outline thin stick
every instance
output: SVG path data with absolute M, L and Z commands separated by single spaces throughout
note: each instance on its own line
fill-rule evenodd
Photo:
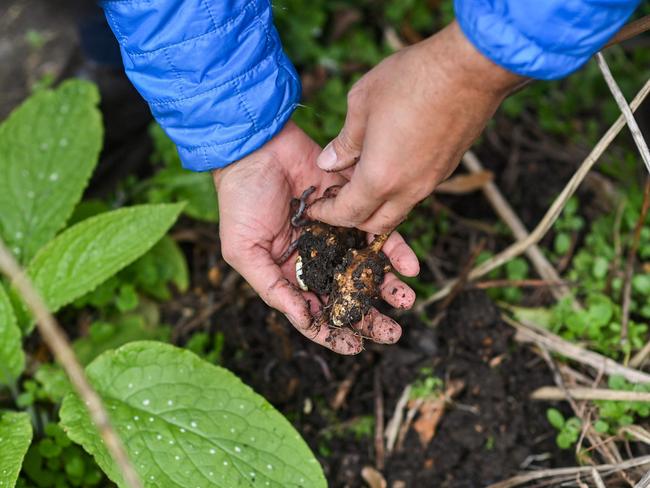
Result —
M 643 348 L 633 356 L 628 365 L 633 368 L 639 368 L 650 354 L 650 341 L 645 344 Z
M 538 243 L 544 236 L 559 216 L 570 197 L 574 194 L 580 184 L 590 170 L 625 125 L 625 117 L 621 114 L 596 145 L 585 159 L 537 226 L 526 239 L 515 242 L 503 251 L 483 263 L 472 270 L 469 275 L 469 280 L 474 280 L 486 274 L 524 252 L 532 245 Z M 631 110 L 636 110 L 650 92 L 650 80 L 648 80 L 637 94 L 630 105 Z M 451 290 L 457 280 L 453 280 L 427 300 L 431 303 L 445 297 Z
M 385 433 L 387 453 L 390 455 L 394 448 L 397 438 L 404 416 L 404 410 L 409 399 L 412 387 L 409 383 L 404 389 L 397 402 L 393 415 L 386 428 Z
M 600 52 L 596 54 L 596 60 L 606 82 L 616 101 L 619 108 L 624 116 L 638 150 L 647 169 L 650 173 L 650 151 L 631 109 L 620 88 L 616 82 L 602 53 Z
M 588 466 L 540 470 L 528 473 L 517 475 L 509 479 L 488 486 L 487 488 L 511 488 L 525 484 L 529 482 L 546 478 L 559 477 L 572 477 L 579 473 L 591 473 L 592 468 L 596 470 L 600 473 L 606 474 L 650 464 L 650 455 L 634 458 L 618 464 L 606 464 L 592 467 Z
M 610 41 L 603 47 L 607 48 L 613 45 L 621 43 L 649 30 L 650 30 L 650 14 L 627 24 L 622 27 Z
M 537 344 L 541 344 L 553 352 L 563 355 L 572 360 L 589 366 L 608 375 L 619 375 L 633 383 L 650 383 L 650 375 L 645 373 L 622 365 L 611 359 L 592 351 L 586 350 L 580 347 L 575 344 L 571 343 L 552 333 L 528 322 L 514 320 L 506 315 L 502 313 L 502 319 L 518 331 L 516 339 L 522 342 L 532 342 Z
M 628 391 L 614 390 L 598 388 L 576 387 L 570 387 L 566 389 L 571 398 L 578 400 L 587 400 L 594 401 L 598 400 L 636 402 L 650 402 L 650 393 L 646 392 Z M 566 396 L 562 389 L 557 387 L 548 386 L 539 388 L 532 393 L 530 398 L 534 400 L 565 400 Z
M 379 367 L 376 367 L 374 374 L 375 414 L 375 436 L 374 440 L 375 450 L 375 465 L 378 470 L 383 470 L 385 461 L 385 455 L 383 437 L 384 439 L 384 414 L 383 395 L 381 377 L 381 371 Z
M 496 279 L 494 280 L 487 280 L 475 283 L 473 286 L 479 289 L 487 289 L 494 288 L 513 287 L 522 288 L 531 287 L 535 288 L 540 287 L 549 287 L 549 288 L 561 286 L 562 287 L 566 287 L 574 284 L 567 281 L 550 282 L 542 279 L 522 279 L 518 280 L 502 279 Z
M 122 474 L 125 482 L 130 488 L 142 488 L 142 483 L 127 454 L 121 440 L 110 423 L 109 417 L 100 397 L 90 384 L 69 343 L 64 332 L 60 327 L 29 279 L 0 239 L 0 270 L 9 277 L 34 315 L 40 333 L 44 341 L 52 351 L 57 360 L 65 370 L 73 386 L 86 405 L 91 418 L 109 452 Z
M 628 343 L 628 331 L 631 297 L 632 281 L 634 269 L 634 264 L 642 230 L 644 225 L 650 204 L 650 177 L 647 177 L 644 189 L 642 208 L 633 233 L 633 238 L 630 246 L 628 252 L 624 277 L 622 309 L 621 330 L 620 341 L 623 346 Z
M 648 471 L 637 483 L 634 487 L 635 488 L 646 488 L 650 487 L 650 471 Z
M 602 479 L 602 478 L 596 469 L 592 468 L 591 472 L 591 476 L 593 479 L 596 486 L 596 488 L 606 488 L 606 487 Z

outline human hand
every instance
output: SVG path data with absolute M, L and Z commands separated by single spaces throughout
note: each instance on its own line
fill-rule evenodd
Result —
M 342 132 L 318 155 L 317 164 L 323 170 L 340 172 L 349 180 L 335 198 L 321 200 L 309 209 L 310 217 L 337 226 L 355 227 L 370 233 L 379 234 L 391 231 L 404 220 L 411 209 L 433 191 L 436 185 L 452 173 L 464 153 L 478 136 L 504 97 L 524 80 L 493 63 L 474 48 L 455 22 L 434 36 L 390 56 L 360 79 L 348 93 L 348 111 Z
M 327 188 L 346 182 L 340 175 L 323 172 L 314 164 L 321 148 L 290 121 L 279 134 L 261 148 L 235 164 L 213 172 L 219 202 L 220 220 L 220 232 L 223 258 L 245 278 L 267 304 L 281 311 L 300 332 L 315 342 L 343 354 L 356 354 L 362 350 L 362 335 L 380 343 L 395 343 L 401 335 L 401 328 L 396 322 L 373 309 L 357 328 L 360 335 L 347 328 L 317 327 L 315 318 L 319 312 L 319 299 L 312 292 L 302 292 L 297 286 L 295 275 L 295 261 L 291 259 L 281 265 L 275 263 L 299 233 L 290 223 L 290 200 L 312 185 L 317 187 L 317 195 L 321 195 Z M 405 276 L 415 276 L 420 271 L 416 256 L 399 235 L 394 233 L 383 247 L 394 268 Z M 411 308 L 416 294 L 393 274 L 388 274 L 382 286 L 382 298 L 392 306 L 400 308 Z

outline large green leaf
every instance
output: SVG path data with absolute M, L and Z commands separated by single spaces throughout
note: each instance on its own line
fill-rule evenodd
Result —
M 156 243 L 174 223 L 182 209 L 183 204 L 158 204 L 156 205 L 142 205 L 115 210 L 89 218 L 67 229 L 39 251 L 28 267 L 28 274 L 45 300 L 51 311 L 55 311 L 91 290 L 142 255 Z
M 240 486 L 285 488 L 290 487 L 320 488 L 326 485 L 320 466 L 306 444 L 286 419 L 267 402 L 227 370 L 207 363 L 189 351 L 154 342 L 136 342 L 103 354 L 87 367 L 87 374 L 104 401 L 146 487 L 183 488 L 235 487 Z M 93 455 L 100 466 L 121 488 L 125 486 L 97 433 L 90 422 L 83 403 L 77 396 L 70 394 L 65 399 L 60 413 L 62 425 L 72 440 L 80 444 Z
M 102 141 L 102 121 L 97 107 L 99 96 L 96 87 L 88 82 L 74 80 L 63 83 L 57 90 L 43 90 L 38 92 L 16 109 L 0 127 L 0 220 L 0 235 L 9 245 L 21 262 L 25 263 L 62 228 L 79 200 L 96 164 Z
M 1 282 L 0 284 L 0 385 L 7 385 L 13 383 L 21 374 L 25 366 L 25 356 L 22 347 L 22 335 L 17 323 L 13 308 Z
M 0 413 L 0 487 L 5 488 L 12 488 L 14 487 L 21 468 L 23 459 L 31 442 L 32 436 L 32 428 L 29 417 L 26 413 L 8 412 Z

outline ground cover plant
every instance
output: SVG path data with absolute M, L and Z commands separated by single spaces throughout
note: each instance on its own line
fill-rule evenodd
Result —
M 441 190 L 418 206 L 400 229 L 422 262 L 422 275 L 409 281 L 420 298 L 414 312 L 394 312 L 405 328 L 401 342 L 391 347 L 372 344 L 355 358 L 335 356 L 295 335 L 283 317 L 267 307 L 220 257 L 216 198 L 210 175 L 182 171 L 174 145 L 156 124 L 121 142 L 127 148 L 151 145 L 128 174 L 108 184 L 91 178 L 113 161 L 101 142 L 123 119 L 101 118 L 97 88 L 92 83 L 66 79 L 68 72 L 49 73 L 57 32 L 45 26 L 28 26 L 15 42 L 30 53 L 26 69 L 40 74 L 9 118 L 0 124 L 0 236 L 26 271 L 69 336 L 76 356 L 101 398 L 144 486 L 439 486 L 444 487 L 597 485 L 633 486 L 649 468 L 650 394 L 648 333 L 650 282 L 650 230 L 645 169 L 625 126 L 536 245 L 555 278 L 540 272 L 539 261 L 522 252 L 484 275 L 471 276 L 520 238 L 487 191 L 492 183 L 529 232 L 534 229 L 590 151 L 621 113 L 595 61 L 565 80 L 532 84 L 506 101 L 473 150 L 484 169 L 475 174 L 465 162 Z M 0 487 L 127 486 L 60 364 L 54 359 L 14 283 L 3 276 L 0 293 Z M 369 2 L 364 0 L 299 2 L 274 2 L 274 13 L 286 50 L 301 74 L 305 96 L 293 119 L 322 145 L 338 133 L 345 117 L 347 91 L 360 75 L 390 53 L 431 34 L 453 18 L 452 2 L 422 0 Z M 629 102 L 649 78 L 647 36 L 605 50 L 606 60 Z M 318 242 L 302 242 L 302 275 L 310 287 L 331 287 L 335 276 L 309 269 L 308 257 Z M 647 135 L 648 104 L 635 112 Z M 338 263 L 349 249 L 367 245 L 362 239 L 334 253 Z M 48 63 L 33 67 L 41 54 Z

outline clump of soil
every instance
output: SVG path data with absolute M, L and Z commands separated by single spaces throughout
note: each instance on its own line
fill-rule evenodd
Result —
M 351 326 L 360 321 L 370 310 L 373 305 L 379 298 L 379 291 L 385 275 L 390 269 L 389 258 L 380 250 L 388 235 L 381 235 L 376 238 L 371 245 L 362 250 L 350 249 L 337 269 L 334 275 L 333 289 L 330 298 L 330 323 L 338 327 Z
M 305 287 L 319 294 L 327 295 L 331 293 L 335 271 L 350 249 L 361 249 L 365 244 L 365 234 L 359 230 L 332 226 L 319 222 L 314 222 L 306 225 L 298 241 L 297 246 L 300 272 L 297 266 L 297 274 Z
M 329 302 L 325 309 L 330 324 L 337 327 L 350 327 L 362 320 L 379 298 L 380 287 L 386 274 L 390 269 L 390 261 L 381 249 L 389 234 L 377 236 L 369 246 L 365 247 L 365 233 L 359 230 L 332 226 L 319 222 L 309 222 L 297 242 L 298 257 L 296 259 L 296 278 L 300 287 L 305 291 L 310 290 L 322 295 L 329 295 Z

